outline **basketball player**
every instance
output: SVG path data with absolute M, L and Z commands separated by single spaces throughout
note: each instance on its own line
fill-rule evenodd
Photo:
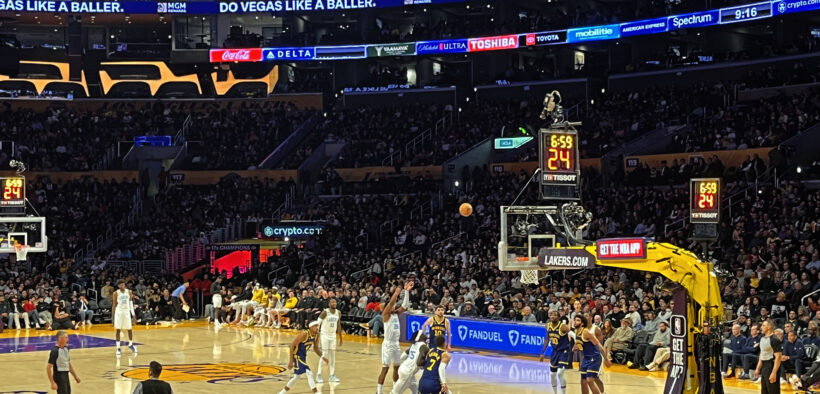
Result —
M 436 346 L 435 337 L 440 336 L 444 337 L 446 332 L 447 351 L 451 351 L 451 345 L 452 335 L 449 321 L 444 317 L 445 307 L 444 305 L 440 305 L 435 308 L 434 316 L 430 317 L 421 327 L 421 331 L 424 332 L 427 326 L 430 326 L 430 332 L 431 330 L 429 341 L 430 348 L 435 348 Z
M 402 362 L 399 371 L 399 379 L 394 385 L 390 394 L 401 394 L 408 389 L 414 394 L 418 394 L 418 382 L 415 376 L 420 367 L 425 367 L 426 357 L 429 350 L 426 342 L 428 337 L 420 330 L 413 333 L 413 342 L 402 355 Z
M 404 284 L 405 293 L 402 304 L 399 308 L 394 308 L 402 287 L 396 286 L 392 296 L 382 312 L 382 316 L 384 324 L 384 338 L 382 344 L 382 369 L 378 379 L 377 394 L 383 394 L 383 385 L 387 374 L 390 367 L 393 366 L 393 377 L 394 387 L 399 377 L 398 371 L 401 360 L 401 350 L 399 342 L 400 336 L 400 325 L 398 316 L 410 307 L 409 293 L 413 287 L 414 281 L 409 281 Z
M 130 290 L 126 289 L 125 281 L 121 279 L 117 282 L 118 289 L 112 294 L 112 310 L 114 311 L 113 324 L 116 331 L 116 355 L 121 356 L 120 341 L 122 330 L 127 330 L 129 341 L 128 346 L 133 354 L 137 354 L 137 348 L 133 345 L 132 318 L 134 315 L 132 300 L 132 295 Z
M 318 338 L 317 333 L 319 326 L 319 321 L 314 321 L 309 324 L 308 330 L 303 330 L 294 340 L 290 346 L 290 359 L 288 365 L 288 369 L 294 369 L 294 375 L 278 394 L 284 394 L 288 392 L 293 384 L 303 375 L 307 376 L 308 384 L 313 392 L 318 392 L 314 380 L 307 362 L 307 351 L 313 346 L 314 352 L 323 360 L 327 363 L 327 360 L 322 354 L 317 343 Z
M 322 353 L 325 354 L 329 362 L 330 375 L 329 382 L 338 382 L 340 381 L 335 375 L 336 348 L 338 339 L 338 346 L 342 346 L 343 341 L 341 327 L 341 313 L 337 308 L 337 301 L 334 297 L 329 300 L 329 308 L 325 309 L 320 315 L 318 320 L 319 322 L 321 339 L 320 341 Z M 320 361 L 316 377 L 316 382 L 323 383 L 322 372 L 322 364 Z
M 612 364 L 606 357 L 603 357 L 604 351 L 603 347 L 596 332 L 599 330 L 597 326 L 592 325 L 586 316 L 579 314 L 574 317 L 574 322 L 576 330 L 576 340 L 580 339 L 583 358 L 580 365 L 582 394 L 603 394 L 603 385 L 598 376 L 600 374 L 602 362 L 608 367 Z
M 436 347 L 428 351 L 422 376 L 419 382 L 419 394 L 431 394 L 448 393 L 448 390 L 445 370 L 451 358 L 450 354 L 442 349 L 444 345 L 445 340 L 443 336 L 436 336 L 435 341 Z
M 569 366 L 572 355 L 572 345 L 574 341 L 570 327 L 561 320 L 557 311 L 553 310 L 549 314 L 549 321 L 546 325 L 546 335 L 539 361 L 544 361 L 544 353 L 548 345 L 552 343 L 552 352 L 550 358 L 550 378 L 553 391 L 557 394 L 559 393 L 558 387 L 560 382 L 561 391 L 566 392 L 567 382 L 565 376 L 565 369 Z

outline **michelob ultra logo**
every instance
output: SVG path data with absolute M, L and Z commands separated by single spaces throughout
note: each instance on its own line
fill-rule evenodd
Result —
M 162 380 L 178 382 L 205 381 L 211 383 L 228 382 L 239 383 L 252 383 L 272 379 L 277 375 L 283 372 L 286 368 L 280 366 L 248 363 L 203 363 L 199 364 L 181 364 L 163 365 Z M 149 378 L 149 366 L 141 366 L 122 373 L 123 377 L 138 380 L 145 380 Z

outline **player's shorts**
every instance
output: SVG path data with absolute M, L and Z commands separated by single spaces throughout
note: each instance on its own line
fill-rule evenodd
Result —
M 322 351 L 331 350 L 336 350 L 337 344 L 337 339 L 334 335 L 333 337 L 327 337 L 329 338 L 321 337 L 320 339 L 321 349 Z
M 557 368 L 569 368 L 572 355 L 571 349 L 561 349 L 553 352 L 550 357 L 550 368 L 552 372 L 557 372 Z
M 307 372 L 309 373 L 310 369 L 307 363 L 300 361 L 299 358 L 294 358 L 294 374 L 297 375 L 301 375 Z
M 390 394 L 402 394 L 409 389 L 413 393 L 418 392 L 418 382 L 416 378 L 417 368 L 408 367 L 403 363 L 399 369 L 399 378 Z
M 382 366 L 399 366 L 401 363 L 401 349 L 398 343 L 394 344 L 382 342 Z
M 126 330 L 131 330 L 132 328 L 131 314 L 130 310 L 115 310 L 113 322 L 115 329 Z
M 419 382 L 419 394 L 440 394 L 442 388 L 441 387 L 440 381 L 436 380 L 422 378 Z
M 595 378 L 599 376 L 603 362 L 603 357 L 599 354 L 590 357 L 584 356 L 581 362 L 580 366 L 581 378 Z

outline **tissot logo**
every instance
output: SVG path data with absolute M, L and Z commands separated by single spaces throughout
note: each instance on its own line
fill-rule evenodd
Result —
M 512 330 L 508 332 L 508 336 L 511 344 L 513 347 L 517 346 L 520 337 L 520 333 L 516 330 Z
M 465 340 L 468 332 L 468 328 L 467 327 L 462 325 L 463 326 L 459 326 L 458 329 L 459 338 L 463 341 Z

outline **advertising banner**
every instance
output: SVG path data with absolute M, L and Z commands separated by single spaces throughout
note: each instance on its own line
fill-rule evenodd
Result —
M 0 11 L 66 13 L 118 13 L 141 14 L 158 14 L 171 13 L 197 15 L 248 13 L 288 13 L 334 11 L 351 11 L 355 10 L 398 7 L 417 5 L 431 5 L 463 2 L 465 0 L 266 0 L 262 1 L 258 0 L 218 2 L 212 1 L 178 1 L 166 2 L 144 1 L 82 1 L 60 0 L 1 0 Z
M 262 48 L 244 48 L 242 49 L 213 49 L 209 51 L 210 58 L 210 62 L 214 63 L 227 62 L 257 62 L 262 61 L 263 52 Z
M 526 46 L 533 46 L 546 45 L 561 44 L 566 42 L 567 33 L 565 29 L 561 31 L 544 32 L 523 34 L 519 36 L 519 46 L 523 47 Z
M 688 314 L 688 297 L 686 289 L 679 285 L 673 292 L 673 299 L 675 303 L 670 320 L 671 339 L 670 356 L 670 365 L 664 391 L 662 392 L 669 394 L 680 394 L 684 392 L 685 383 L 688 378 L 688 337 L 689 331 L 687 318 Z
M 620 36 L 623 37 L 638 35 L 652 34 L 666 32 L 668 19 L 667 17 L 624 23 L 620 25 Z
M 468 41 L 465 39 L 457 39 L 453 40 L 444 40 L 432 41 L 416 42 L 416 52 L 418 55 L 435 54 L 462 53 L 466 53 L 468 50 Z
M 355 46 L 345 46 L 323 47 L 315 47 L 315 59 L 320 60 L 329 60 L 352 59 L 360 59 L 366 57 L 366 49 L 364 45 L 359 45 Z
M 286 61 L 295 60 L 311 60 L 315 58 L 315 49 L 311 47 L 304 47 L 300 48 L 264 48 L 262 51 L 262 56 L 265 61 L 286 60 Z
M 367 57 L 378 57 L 401 56 L 411 56 L 416 54 L 416 47 L 415 43 L 399 43 L 397 44 L 387 44 L 369 45 L 367 48 Z
M 494 50 L 513 49 L 518 48 L 518 44 L 519 44 L 517 35 L 508 35 L 504 36 L 485 37 L 469 39 L 468 42 L 469 52 L 493 51 Z
M 701 27 L 719 24 L 720 19 L 719 10 L 712 10 L 710 11 L 693 13 L 673 16 L 668 17 L 668 29 L 670 30 Z
M 260 224 L 259 229 L 259 238 L 266 239 L 283 239 L 287 237 L 293 239 L 304 239 L 322 235 L 324 231 L 324 227 L 322 223 L 306 222 L 278 222 L 274 223 L 266 221 Z
M 611 25 L 606 25 L 581 28 L 569 29 L 567 32 L 567 42 L 569 43 L 591 41 L 615 39 L 620 38 L 620 25 L 616 24 Z
M 482 350 L 524 354 L 531 355 L 538 355 L 542 348 L 545 337 L 545 330 L 543 325 L 535 324 L 511 323 L 492 321 L 448 318 L 452 333 L 452 346 L 470 348 Z M 413 332 L 420 329 L 429 316 L 407 314 L 404 340 L 409 341 Z M 551 353 L 551 344 L 546 353 L 548 357 Z

